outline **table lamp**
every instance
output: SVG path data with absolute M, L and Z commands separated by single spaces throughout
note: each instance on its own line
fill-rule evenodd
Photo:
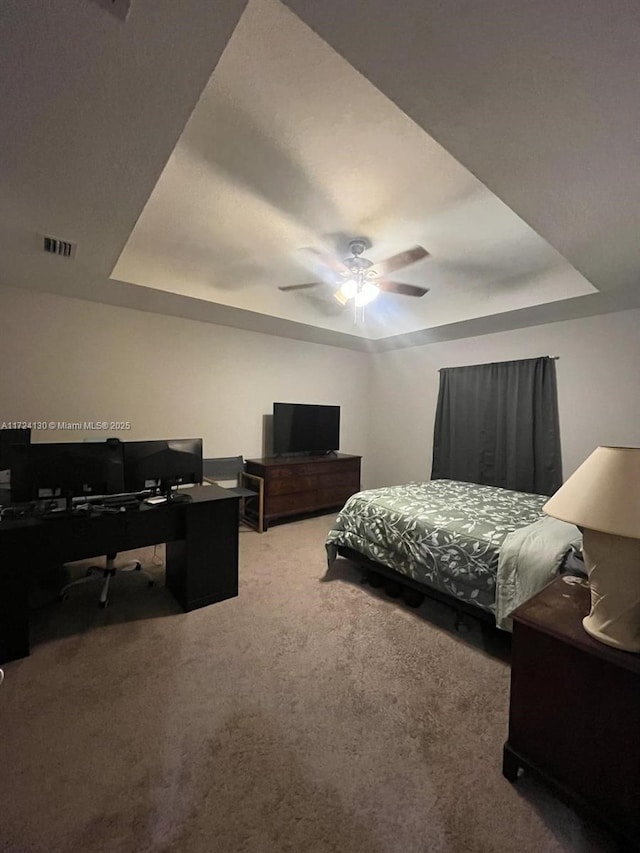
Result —
M 622 447 L 600 446 L 580 466 L 543 507 L 544 512 L 563 521 L 577 525 L 583 532 L 583 554 L 591 591 L 591 612 L 583 619 L 583 627 L 594 638 L 608 645 L 631 652 L 640 652 L 640 447 Z

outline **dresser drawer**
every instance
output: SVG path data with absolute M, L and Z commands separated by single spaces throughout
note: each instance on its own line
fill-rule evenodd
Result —
M 359 490 L 359 478 L 356 472 L 337 472 L 335 473 L 322 473 L 317 478 L 317 484 L 319 488 L 324 489 L 335 487 L 336 489 L 353 488 Z
M 316 466 L 316 472 L 322 475 L 351 472 L 359 475 L 360 469 L 360 458 L 346 460 L 342 459 L 335 459 L 324 462 Z
M 272 478 L 268 481 L 267 488 L 267 492 L 270 497 L 274 496 L 291 494 L 310 491 L 316 488 L 317 484 L 317 478 L 311 474 L 307 476 L 295 477 L 291 476 Z
M 316 494 L 317 505 L 320 507 L 334 507 L 342 506 L 346 501 L 357 489 L 346 487 L 334 488 L 319 489 Z
M 274 516 L 312 511 L 317 508 L 317 494 L 315 490 L 312 491 L 295 493 L 270 497 L 268 501 L 268 510 L 264 515 Z
M 277 466 L 270 469 L 270 478 L 274 481 L 289 480 L 293 480 L 317 474 L 318 468 L 318 463 L 296 463 L 298 464 L 287 466 Z

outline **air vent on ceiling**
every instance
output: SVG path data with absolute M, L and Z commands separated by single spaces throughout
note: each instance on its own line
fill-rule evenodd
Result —
M 49 236 L 43 236 L 43 248 L 44 252 L 68 258 L 74 258 L 76 253 L 77 244 L 72 242 L 63 240 Z

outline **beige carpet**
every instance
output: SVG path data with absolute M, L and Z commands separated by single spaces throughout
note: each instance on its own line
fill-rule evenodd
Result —
M 326 579 L 323 540 L 332 518 L 322 517 L 272 528 L 267 534 L 241 532 L 241 585 L 239 598 L 184 615 L 162 585 L 149 589 L 135 575 L 118 578 L 108 610 L 97 610 L 98 585 L 77 588 L 65 604 L 47 605 L 44 596 L 34 616 L 32 657 L 5 666 L 5 682 L 0 686 L 1 768 L 0 850 L 57 853 L 85 851 L 174 851 L 192 853 L 438 853 L 442 851 L 613 851 L 603 836 L 526 776 L 513 787 L 501 776 L 501 751 L 507 728 L 509 670 L 500 641 L 486 649 L 479 629 L 457 634 L 449 608 L 431 604 L 414 611 L 359 582 L 359 574 L 343 559 Z M 148 568 L 153 562 L 153 548 L 145 553 Z M 571 721 L 560 721 L 571 737 Z

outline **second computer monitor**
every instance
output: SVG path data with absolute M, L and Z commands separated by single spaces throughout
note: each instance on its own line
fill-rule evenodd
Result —
M 202 438 L 124 442 L 123 446 L 124 456 L 124 488 L 126 492 L 138 492 L 151 488 L 158 488 L 167 492 L 171 487 L 182 484 L 197 484 L 202 482 Z

